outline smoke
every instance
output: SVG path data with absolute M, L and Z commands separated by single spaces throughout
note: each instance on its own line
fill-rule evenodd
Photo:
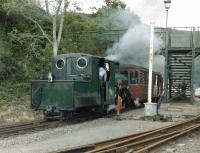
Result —
M 156 72 L 160 72 L 163 76 L 164 74 L 164 69 L 165 61 L 165 57 L 162 55 L 154 55 L 153 64 L 153 68 Z
M 132 8 L 136 14 L 140 16 L 142 21 L 147 22 L 149 22 L 151 20 L 155 21 L 158 24 L 156 25 L 160 25 L 164 26 L 165 22 L 165 13 L 164 1 L 162 0 L 123 0 L 126 2 L 127 6 Z
M 99 28 L 116 30 L 121 29 L 119 30 L 128 29 L 130 26 L 141 23 L 140 19 L 141 18 L 129 9 L 113 9 L 109 8 L 102 11 L 102 16 L 103 17 L 99 18 L 99 22 L 98 24 Z
M 128 29 L 124 35 L 120 38 L 118 42 L 114 43 L 112 47 L 107 49 L 107 58 L 112 60 L 116 60 L 123 64 L 134 64 L 139 66 L 148 67 L 148 55 L 149 51 L 150 35 L 150 26 L 144 24 L 139 20 L 137 15 L 135 15 L 136 19 L 132 18 L 132 22 L 122 22 L 122 26 L 124 23 L 126 23 L 125 25 L 129 28 Z M 154 70 L 158 71 L 162 73 L 163 73 L 164 65 L 164 61 L 162 57 L 160 56 L 154 56 Z M 130 19 L 130 14 L 133 17 L 133 12 L 127 12 L 125 13 L 118 13 L 118 16 L 115 16 L 115 19 L 118 21 L 129 19 Z M 155 52 L 159 51 L 162 44 L 163 44 L 162 39 L 158 37 L 155 34 L 154 39 L 154 52 Z M 114 14 L 111 15 L 114 16 Z M 115 22 L 114 20 L 113 23 Z

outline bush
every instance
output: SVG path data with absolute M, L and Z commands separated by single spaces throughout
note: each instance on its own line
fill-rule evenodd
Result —
M 12 101 L 19 99 L 29 94 L 30 94 L 30 83 L 28 82 L 23 82 L 9 81 L 5 81 L 0 83 L 0 104 L 1 106 L 7 104 L 12 103 Z

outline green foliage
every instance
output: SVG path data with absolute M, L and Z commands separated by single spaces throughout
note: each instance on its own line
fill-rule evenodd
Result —
M 63 32 L 63 36 L 60 47 L 59 53 L 80 52 L 88 53 L 98 55 L 105 55 L 106 49 L 112 45 L 116 36 L 118 37 L 117 32 L 113 35 L 112 33 L 108 31 L 105 34 L 104 29 L 108 29 L 111 27 L 106 27 L 102 28 L 99 24 L 100 20 L 102 21 L 104 20 L 100 18 L 104 18 L 106 17 L 102 16 L 92 14 L 92 15 L 76 13 L 70 12 L 72 13 L 67 13 L 65 17 L 66 17 L 65 24 L 64 23 L 65 28 Z
M 23 79 L 25 78 L 23 71 L 23 70 L 17 61 L 8 54 L 3 54 L 0 58 L 0 66 L 1 64 L 0 71 L 0 80 L 15 79 Z
M 22 97 L 30 93 L 30 83 L 28 82 L 23 82 L 9 81 L 5 81 L 0 83 L 0 106 L 5 104 L 10 103 L 14 100 Z
M 42 36 L 40 31 L 36 25 L 32 22 L 26 18 L 25 18 L 23 14 L 32 14 L 32 17 L 36 20 L 43 26 L 45 30 L 50 31 L 51 29 L 49 23 L 49 19 L 44 15 L 44 11 L 38 8 L 28 8 L 24 10 L 22 15 L 21 10 L 17 10 L 17 8 L 12 8 L 10 6 L 6 8 L 7 10 L 7 21 L 5 26 L 4 24 L 4 30 L 6 33 L 3 38 L 4 38 L 4 42 L 7 42 L 6 46 L 10 46 L 5 50 L 7 51 L 2 52 L 0 47 L 0 65 L 1 63 L 0 70 L 0 79 L 5 80 L 9 79 L 14 80 L 12 79 L 21 80 L 29 80 L 37 77 L 46 70 L 47 72 L 49 69 L 48 63 L 52 56 L 51 50 L 47 46 L 49 45 L 46 39 Z M 43 68 L 44 65 L 48 65 Z M 0 43 L 2 42 L 0 39 Z
M 52 31 L 51 23 L 49 17 L 41 8 L 36 6 L 34 0 L 30 1 L 30 0 L 21 1 L 23 0 L 17 0 L 12 3 L 5 3 L 2 5 L 7 15 L 6 25 L 4 25 L 4 29 L 5 33 L 3 42 L 7 42 L 7 45 L 1 45 L 0 52 L 1 50 L 0 61 L 1 64 L 0 69 L 0 79 L 6 80 L 5 79 L 29 80 L 38 77 L 42 74 L 49 71 L 50 67 L 49 61 L 51 60 L 52 54 L 52 47 L 43 35 L 37 25 L 28 18 L 29 16 L 40 24 L 45 32 L 49 35 Z M 114 17 L 112 21 L 107 22 L 108 18 L 106 18 L 108 14 L 112 14 L 116 10 L 125 8 L 122 2 L 118 0 L 107 0 L 106 3 L 106 8 L 101 9 L 96 14 L 86 14 L 71 12 L 66 13 L 64 26 L 63 33 L 60 46 L 58 53 L 82 52 L 94 54 L 99 55 L 104 55 L 107 48 L 111 46 L 114 41 L 113 38 L 107 36 L 101 33 L 102 30 L 113 29 L 118 28 L 119 22 Z M 101 22 L 104 24 L 102 27 Z M 103 23 L 109 23 L 108 25 Z M 116 38 L 116 35 L 112 36 Z M 1 39 L 0 43 L 2 43 Z M 100 32 L 93 32 L 98 31 Z
M 6 38 L 5 30 L 4 27 L 3 28 L 0 24 L 0 54 L 4 53 L 6 51 L 6 47 L 7 45 L 5 40 Z
M 106 7 L 114 9 L 125 9 L 126 5 L 125 3 L 120 0 L 104 0 L 104 1 L 106 5 Z
M 4 3 L 6 3 L 6 0 L 0 0 L 0 9 L 2 10 Z
M 11 2 L 4 0 L 0 0 L 0 6 L 1 10 L 0 13 L 3 14 L 3 21 L 0 21 L 0 78 L 1 82 L 0 87 L 0 102 L 9 101 L 16 97 L 20 97 L 28 93 L 29 89 L 29 80 L 38 78 L 49 71 L 51 67 L 52 50 L 52 46 L 43 35 L 37 24 L 30 20 L 29 16 L 36 21 L 41 26 L 48 36 L 52 33 L 52 22 L 46 12 L 35 4 L 36 0 L 16 0 Z M 105 55 L 106 49 L 112 45 L 116 36 L 109 33 L 102 34 L 104 30 L 117 29 L 120 22 L 114 18 L 108 22 L 107 17 L 115 11 L 118 10 L 123 10 L 125 7 L 124 3 L 118 0 L 105 0 L 106 6 L 93 14 L 87 14 L 72 12 L 66 12 L 64 26 L 61 42 L 58 53 L 83 52 L 98 55 Z

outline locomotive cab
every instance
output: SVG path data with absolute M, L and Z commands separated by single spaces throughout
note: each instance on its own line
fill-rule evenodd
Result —
M 32 80 L 31 83 L 31 107 L 34 109 L 43 110 L 46 117 L 58 116 L 63 118 L 74 115 L 73 113 L 88 109 L 97 111 L 101 112 L 105 112 L 107 108 L 115 102 L 115 72 L 118 71 L 119 63 L 108 60 L 102 57 L 79 53 L 75 53 L 73 54 L 67 54 L 59 55 L 53 58 L 52 63 L 52 69 L 47 78 L 48 79 L 36 80 Z M 105 77 L 103 81 L 100 79 L 99 74 L 100 67 L 105 69 Z

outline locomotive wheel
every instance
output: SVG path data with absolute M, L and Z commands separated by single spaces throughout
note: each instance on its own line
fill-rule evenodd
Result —
M 60 121 L 65 121 L 65 112 L 64 111 L 60 111 Z
M 60 111 L 60 121 L 70 121 L 68 120 L 72 119 L 73 115 L 73 112 L 71 111 Z
M 44 120 L 49 121 L 51 121 L 55 119 L 53 114 L 51 114 L 47 113 L 44 109 L 43 114 Z

